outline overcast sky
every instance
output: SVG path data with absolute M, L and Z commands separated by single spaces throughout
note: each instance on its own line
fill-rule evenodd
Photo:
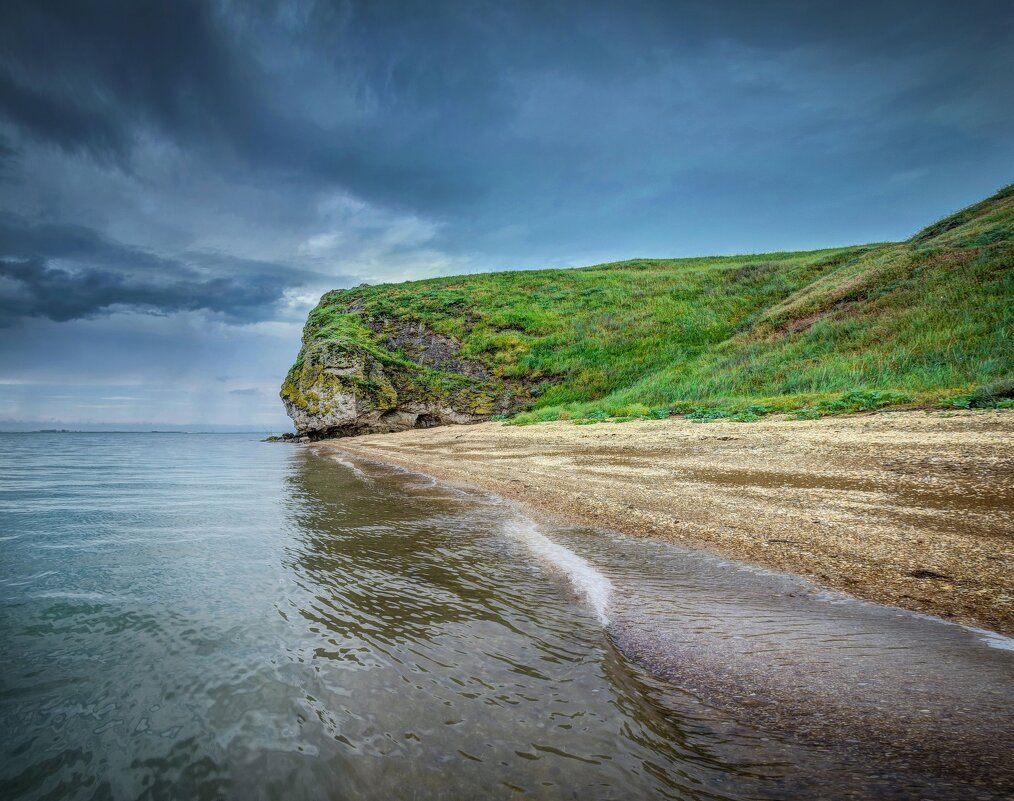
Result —
M 675 2 L 484 2 L 281 2 L 0 0 L 0 421 L 225 424 L 288 428 L 276 391 L 298 349 L 301 322 L 320 294 L 331 288 L 473 271 L 579 265 L 628 258 L 757 252 L 898 239 L 1014 180 L 1014 3 L 998 2 Z

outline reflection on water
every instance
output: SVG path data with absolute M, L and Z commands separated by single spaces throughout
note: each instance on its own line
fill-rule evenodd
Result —
M 932 797 L 1000 797 L 986 786 L 893 774 L 890 766 L 856 764 L 850 754 L 801 742 L 776 726 L 758 725 L 720 693 L 711 698 L 688 672 L 675 684 L 642 673 L 613 646 L 611 636 L 640 658 L 646 656 L 645 619 L 687 621 L 688 608 L 674 604 L 673 576 L 693 590 L 694 579 L 677 553 L 583 531 L 541 532 L 506 506 L 398 471 L 342 465 L 295 447 L 262 444 L 243 436 L 3 435 L 0 450 L 0 794 L 1 798 L 461 799 L 465 798 L 688 799 L 911 797 L 916 785 L 938 788 Z M 741 651 L 716 644 L 736 639 L 735 623 L 725 622 L 727 631 L 704 640 L 711 663 L 671 626 L 653 626 L 671 656 L 714 667 Z M 722 612 L 689 593 L 698 629 Z M 705 570 L 697 584 L 718 580 Z
M 296 582 L 313 598 L 298 611 L 325 641 L 313 653 L 348 671 L 331 674 L 344 700 L 330 723 L 356 756 L 386 759 L 348 759 L 341 771 L 358 779 L 357 792 L 366 797 L 398 797 L 410 783 L 415 798 L 448 798 L 529 796 L 551 798 L 720 798 L 733 776 L 748 781 L 755 768 L 723 762 L 711 753 L 712 735 L 676 724 L 644 701 L 633 672 L 610 646 L 593 611 L 575 600 L 565 584 L 546 574 L 503 534 L 504 510 L 406 473 L 389 472 L 367 482 L 336 471 L 320 459 L 300 452 L 291 478 L 299 543 L 291 552 Z
M 11 435 L 3 438 L 0 513 L 3 517 L 0 600 L 3 647 L 0 692 L 0 798 L 513 798 L 742 797 L 751 768 L 722 761 L 705 726 L 670 721 L 644 701 L 630 672 L 610 647 L 595 616 L 552 576 L 546 576 L 500 533 L 498 510 L 401 476 L 374 482 L 303 450 L 230 436 Z

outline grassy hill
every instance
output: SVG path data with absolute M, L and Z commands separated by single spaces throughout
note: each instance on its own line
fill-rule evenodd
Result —
M 789 411 L 804 417 L 896 405 L 1008 405 L 1014 368 L 1014 185 L 936 223 L 906 241 L 813 251 L 686 259 L 641 259 L 576 269 L 499 272 L 357 288 L 328 293 L 310 316 L 304 335 L 304 350 L 328 342 L 363 348 L 385 363 L 410 366 L 423 387 L 461 381 L 460 377 L 414 364 L 409 355 L 386 346 L 371 319 L 411 321 L 461 342 L 460 357 L 488 368 L 489 380 L 505 387 L 524 387 L 526 411 L 513 418 L 518 423 L 557 419 L 588 420 L 687 413 L 700 418 L 730 416 L 746 420 L 774 411 Z M 302 354 L 283 387 L 282 397 L 298 397 Z

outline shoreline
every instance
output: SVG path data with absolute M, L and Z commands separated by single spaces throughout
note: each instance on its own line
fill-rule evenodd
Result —
M 481 489 L 522 504 L 533 516 L 661 540 L 708 551 L 738 561 L 791 573 L 862 599 L 913 610 L 1010 636 L 1014 633 L 1014 588 L 1008 568 L 1014 559 L 1014 467 L 1014 411 L 940 413 L 899 412 L 806 421 L 766 420 L 753 423 L 697 423 L 683 419 L 583 425 L 561 422 L 518 427 L 495 423 L 440 427 L 316 442 L 315 449 L 399 466 L 447 481 Z

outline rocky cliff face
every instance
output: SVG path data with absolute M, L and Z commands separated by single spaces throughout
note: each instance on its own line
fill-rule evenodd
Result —
M 302 348 L 279 393 L 299 435 L 320 438 L 387 432 L 452 423 L 476 423 L 498 414 L 510 414 L 529 405 L 528 389 L 519 383 L 499 380 L 484 363 L 461 356 L 461 344 L 455 339 L 427 328 L 423 323 L 394 316 L 366 315 L 360 302 L 339 291 L 326 294 L 310 317 L 304 330 Z

